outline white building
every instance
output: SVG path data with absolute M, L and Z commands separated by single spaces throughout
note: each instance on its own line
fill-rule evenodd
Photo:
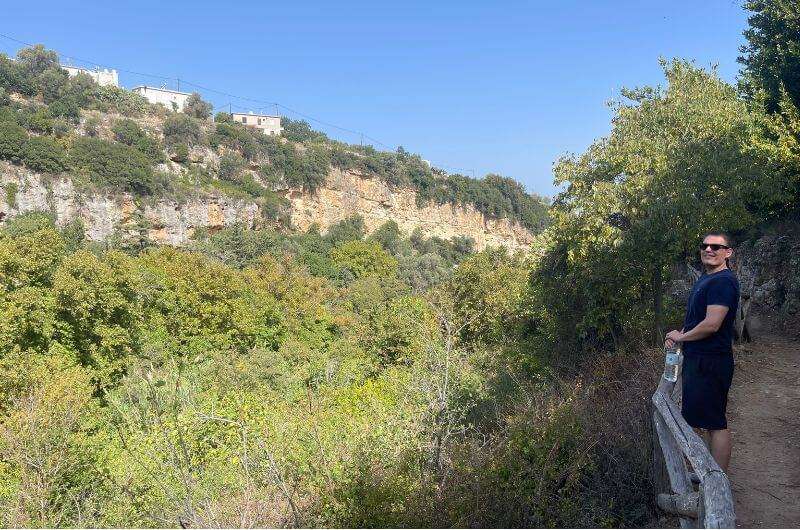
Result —
M 61 65 L 61 68 L 65 70 L 71 78 L 81 73 L 88 75 L 100 86 L 110 86 L 119 87 L 118 74 L 116 70 L 112 69 L 102 69 L 96 68 L 92 70 L 78 67 Z
M 131 89 L 132 92 L 142 95 L 145 99 L 154 104 L 162 104 L 168 109 L 172 110 L 183 111 L 186 101 L 191 94 L 168 89 L 145 86 L 138 86 Z
M 250 127 L 256 128 L 266 135 L 280 135 L 282 131 L 280 116 L 276 116 L 257 114 L 250 112 L 246 114 L 242 113 L 233 113 L 232 116 L 234 122 L 238 122 Z

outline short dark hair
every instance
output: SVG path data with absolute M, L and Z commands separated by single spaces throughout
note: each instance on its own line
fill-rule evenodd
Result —
M 704 234 L 702 240 L 705 240 L 706 237 L 711 236 L 721 237 L 725 239 L 725 244 L 729 247 L 733 248 L 734 244 L 733 238 L 729 234 L 725 232 L 719 231 L 711 231 Z

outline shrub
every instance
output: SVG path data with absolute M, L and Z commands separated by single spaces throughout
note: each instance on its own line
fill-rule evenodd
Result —
M 4 185 L 5 195 L 5 201 L 8 206 L 12 208 L 16 208 L 16 199 L 19 188 L 15 182 L 9 182 Z
M 214 121 L 217 123 L 229 123 L 227 124 L 233 123 L 232 115 L 229 113 L 223 112 L 219 112 L 214 116 Z
M 186 144 L 178 144 L 172 149 L 171 160 L 180 164 L 186 164 L 189 160 L 189 152 L 188 148 Z
M 26 166 L 36 171 L 51 173 L 57 173 L 67 169 L 67 158 L 66 153 L 62 147 L 52 139 L 48 137 L 31 137 L 26 142 L 23 151 L 23 161 Z
M 187 115 L 178 113 L 170 116 L 165 121 L 163 127 L 164 140 L 167 146 L 175 146 L 179 144 L 183 144 L 189 146 L 199 145 L 204 143 L 204 136 L 198 122 L 193 118 Z
M 217 123 L 214 134 L 210 137 L 210 145 L 216 148 L 221 145 L 238 151 L 245 158 L 252 161 L 256 159 L 259 151 L 259 147 L 253 137 L 252 133 L 243 126 L 233 123 L 220 122 L 222 123 Z
M 218 175 L 220 179 L 232 182 L 237 182 L 241 181 L 240 174 L 244 166 L 244 161 L 241 156 L 236 153 L 231 153 L 229 152 L 222 155 L 219 162 Z
M 112 86 L 97 86 L 94 93 L 95 104 L 99 110 L 106 111 L 115 111 L 125 116 L 131 117 L 140 115 L 152 107 L 145 98 L 139 94 Z
M 0 159 L 8 160 L 15 163 L 21 162 L 23 158 L 23 149 L 28 136 L 25 130 L 17 124 L 5 121 L 0 121 Z
M 30 131 L 42 134 L 52 134 L 53 124 L 52 114 L 47 107 L 41 107 L 32 113 L 25 113 L 25 124 Z
M 92 137 L 97 137 L 99 132 L 100 119 L 96 116 L 89 116 L 85 121 L 84 126 L 84 130 L 87 136 Z
M 213 109 L 211 104 L 203 100 L 198 93 L 192 93 L 187 99 L 183 111 L 184 113 L 190 116 L 198 119 L 205 120 L 211 116 Z
M 116 122 L 112 128 L 116 140 L 121 143 L 136 148 L 148 157 L 154 163 L 158 163 L 163 161 L 163 153 L 159 141 L 147 134 L 135 121 L 128 119 L 124 119 Z
M 65 96 L 53 101 L 49 106 L 51 114 L 56 117 L 62 117 L 68 119 L 76 124 L 80 117 L 80 106 L 75 98 L 71 96 Z
M 141 194 L 150 194 L 153 190 L 154 181 L 150 160 L 138 150 L 129 146 L 96 138 L 80 138 L 75 141 L 70 154 L 71 165 L 78 172 L 88 177 L 91 182 L 102 187 L 108 187 L 122 191 L 129 191 Z

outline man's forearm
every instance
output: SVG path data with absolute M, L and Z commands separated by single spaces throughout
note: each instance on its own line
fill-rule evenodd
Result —
M 707 319 L 703 319 L 699 324 L 689 331 L 683 334 L 680 339 L 680 342 L 689 342 L 703 339 L 718 331 L 718 327 Z

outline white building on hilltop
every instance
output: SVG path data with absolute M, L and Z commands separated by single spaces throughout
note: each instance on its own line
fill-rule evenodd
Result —
M 280 135 L 282 131 L 280 116 L 276 116 L 257 114 L 250 112 L 246 114 L 242 113 L 232 113 L 232 118 L 234 122 L 242 123 L 246 126 L 256 128 L 266 135 Z
M 92 70 L 78 67 L 61 65 L 61 68 L 65 70 L 71 78 L 81 73 L 88 75 L 100 86 L 110 86 L 119 87 L 117 70 L 111 69 L 102 69 L 96 68 Z
M 138 86 L 131 89 L 131 91 L 141 95 L 151 103 L 164 105 L 167 109 L 172 110 L 183 111 L 186 101 L 191 94 L 168 89 L 145 86 Z

